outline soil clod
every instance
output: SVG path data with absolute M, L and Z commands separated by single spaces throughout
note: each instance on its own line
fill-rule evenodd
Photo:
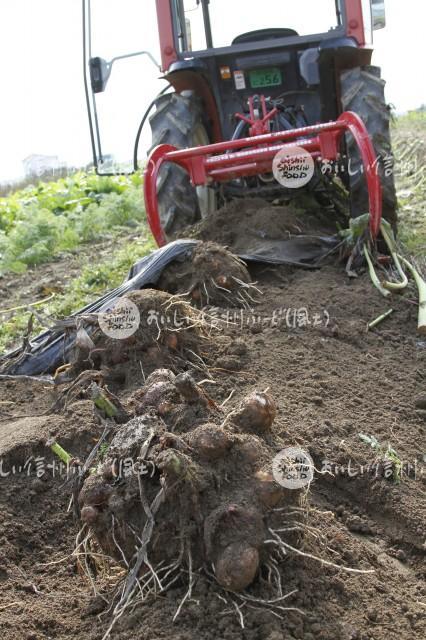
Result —
M 259 290 L 251 283 L 248 271 L 244 263 L 223 246 L 213 242 L 202 242 L 196 246 L 189 256 L 183 261 L 175 261 L 165 269 L 158 284 L 161 289 L 175 295 L 179 295 L 188 300 L 195 306 L 201 308 L 206 306 L 250 308 L 259 296 Z

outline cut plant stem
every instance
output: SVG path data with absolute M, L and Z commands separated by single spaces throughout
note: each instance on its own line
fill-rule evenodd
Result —
M 410 263 L 404 258 L 400 256 L 401 259 L 412 275 L 418 289 L 419 295 L 418 327 L 418 332 L 423 335 L 426 335 L 426 282 L 412 264 Z
M 394 310 L 390 309 L 375 319 L 367 325 L 367 330 L 369 330 L 375 327 L 387 318 L 392 314 Z
M 401 278 L 401 281 L 396 283 L 387 281 L 382 282 L 382 286 L 386 289 L 393 291 L 398 291 L 406 288 L 408 284 L 408 280 L 406 275 L 403 270 L 398 257 L 396 243 L 392 231 L 390 227 L 386 221 L 382 221 L 381 226 L 381 232 L 386 243 L 388 247 L 397 270 Z M 389 234 L 388 231 L 385 225 L 388 225 L 389 229 Z
M 363 250 L 365 258 L 367 262 L 370 278 L 374 286 L 379 290 L 382 295 L 386 297 L 390 295 L 390 291 L 389 291 L 383 287 L 375 271 L 374 266 L 372 261 L 366 244 L 364 244 Z
M 104 412 L 107 417 L 112 418 L 117 416 L 119 412 L 117 408 L 107 397 L 101 390 L 97 384 L 93 383 L 90 388 L 91 393 L 91 397 L 94 403 L 97 408 Z
M 13 312 L 28 308 L 28 307 L 32 307 L 41 305 L 51 300 L 55 297 L 56 294 L 54 292 L 47 297 L 41 300 L 11 308 L 7 309 L 4 309 L 0 310 L 0 314 L 4 314 Z
M 46 445 L 50 447 L 53 453 L 59 457 L 62 462 L 67 465 L 70 464 L 73 459 L 73 457 L 60 446 L 54 439 L 51 439 L 46 442 Z

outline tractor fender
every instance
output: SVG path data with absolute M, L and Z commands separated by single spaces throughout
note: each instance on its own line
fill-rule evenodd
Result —
M 370 46 L 360 47 L 354 38 L 350 37 L 338 37 L 336 38 L 324 39 L 319 45 L 318 49 L 320 57 L 320 62 L 327 62 L 330 57 L 337 58 L 340 69 L 356 67 L 370 64 L 373 50 Z
M 209 130 L 210 138 L 212 142 L 219 142 L 223 140 L 221 124 L 216 99 L 211 85 L 207 78 L 208 70 L 203 61 L 194 59 L 193 60 L 179 61 L 172 63 L 164 79 L 171 84 L 177 93 L 181 93 L 184 91 L 192 91 L 202 100 L 205 111 L 205 120 Z

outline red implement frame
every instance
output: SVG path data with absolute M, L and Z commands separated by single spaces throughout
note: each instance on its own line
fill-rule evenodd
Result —
M 273 158 L 283 148 L 290 150 L 296 145 L 309 151 L 313 157 L 334 160 L 338 159 L 341 137 L 345 132 L 349 132 L 357 143 L 361 156 L 368 188 L 371 236 L 375 239 L 379 231 L 382 212 L 382 190 L 377 168 L 377 157 L 365 125 L 359 116 L 352 112 L 344 112 L 337 121 L 286 131 L 281 131 L 181 150 L 166 144 L 157 146 L 150 154 L 145 172 L 144 191 L 147 216 L 151 230 L 158 245 L 163 246 L 167 241 L 161 225 L 158 208 L 157 189 L 158 173 L 164 162 L 172 162 L 179 165 L 187 171 L 194 186 L 208 185 L 214 182 L 224 182 L 240 177 L 256 175 L 271 171 Z

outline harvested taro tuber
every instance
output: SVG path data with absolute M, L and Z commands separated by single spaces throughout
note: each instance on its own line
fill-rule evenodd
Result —
M 216 566 L 216 576 L 217 580 L 226 590 L 233 591 L 242 591 L 252 583 L 258 571 L 260 559 L 258 549 L 246 543 L 230 543 L 218 558 Z
M 286 489 L 276 483 L 271 473 L 272 461 L 279 447 L 270 429 L 276 414 L 275 404 L 270 394 L 252 393 L 239 408 L 225 415 L 215 404 L 207 401 L 202 388 L 187 374 L 176 376 L 169 370 L 160 369 L 150 375 L 143 388 L 134 394 L 134 404 L 139 414 L 117 429 L 100 467 L 85 481 L 79 497 L 82 521 L 87 524 L 104 552 L 129 568 L 128 587 L 138 576 L 141 587 L 155 575 L 164 590 L 181 577 L 185 579 L 196 571 L 214 572 L 214 578 L 223 589 L 233 592 L 243 591 L 273 564 L 279 562 L 278 544 L 270 544 L 275 531 L 302 529 L 296 523 L 303 520 L 302 493 Z M 283 539 L 294 545 L 296 540 L 280 532 Z M 275 587 L 281 589 L 281 578 L 278 570 Z
M 183 295 L 195 306 L 201 308 L 207 305 L 250 308 L 256 301 L 259 291 L 250 281 L 250 276 L 244 263 L 223 246 L 212 242 L 199 243 L 192 252 L 182 261 L 175 261 L 164 270 L 158 284 L 161 289 L 175 295 Z
M 276 406 L 271 396 L 265 392 L 262 393 L 255 391 L 245 398 L 241 404 L 234 417 L 234 422 L 242 427 L 245 431 L 265 432 L 270 429 L 276 416 Z

